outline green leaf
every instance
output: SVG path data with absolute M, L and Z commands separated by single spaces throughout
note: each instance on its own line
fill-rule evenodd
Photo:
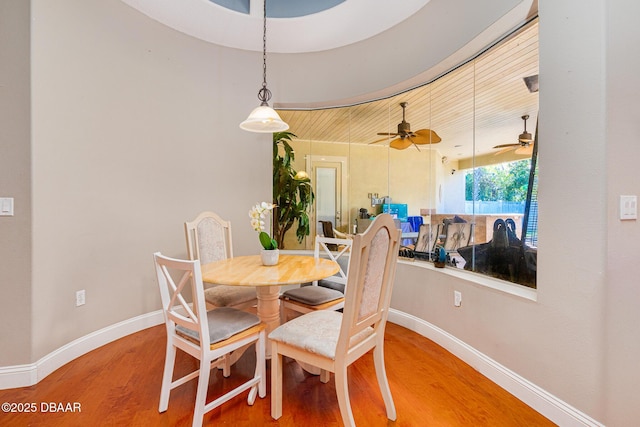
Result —
M 260 242 L 264 249 L 268 250 L 272 250 L 277 248 L 277 242 L 269 236 L 269 234 L 263 231 L 259 233 L 259 238 Z
M 278 208 L 274 220 L 274 238 L 278 245 L 283 249 L 284 234 L 297 223 L 297 227 L 294 228 L 298 241 L 302 241 L 304 237 L 310 234 L 308 213 L 311 209 L 314 198 L 310 178 L 296 179 L 297 171 L 292 167 L 295 159 L 295 151 L 289 143 L 297 136 L 290 132 L 279 132 L 273 134 L 273 199 Z

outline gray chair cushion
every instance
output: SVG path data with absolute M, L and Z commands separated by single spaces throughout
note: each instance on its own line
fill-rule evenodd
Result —
M 331 289 L 336 290 L 344 294 L 345 286 L 345 284 L 332 281 L 330 278 L 326 278 L 328 279 L 322 279 L 318 281 L 318 286 Z M 304 283 L 300 285 L 302 287 L 313 286 L 313 283 L 309 282 L 308 283 Z
M 282 298 L 300 302 L 312 306 L 318 305 L 345 297 L 342 293 L 336 290 L 318 286 L 307 286 L 285 291 Z
M 319 281 L 318 282 L 318 286 L 338 291 L 343 294 L 345 289 L 345 284 L 341 283 L 337 283 L 332 281 L 329 279 L 323 279 Z
M 211 310 L 207 312 L 207 318 L 209 327 L 210 339 L 209 343 L 213 344 L 227 339 L 238 333 L 250 328 L 260 323 L 259 319 L 256 315 L 236 309 L 227 307 L 222 307 Z M 199 332 L 177 325 L 175 330 L 195 340 L 199 340 Z
M 345 283 L 338 283 L 331 280 L 331 277 L 319 280 L 317 285 L 323 287 L 336 290 L 344 294 L 345 287 Z M 349 259 L 348 257 L 343 256 L 339 258 L 338 257 L 337 262 L 340 266 L 341 270 L 346 273 L 348 269 Z M 340 277 L 339 272 L 334 275 L 336 277 Z
M 222 307 L 233 306 L 253 300 L 257 299 L 255 287 L 232 286 L 224 285 L 215 285 L 217 286 L 205 289 L 204 293 L 206 302 L 207 302 L 217 307 Z

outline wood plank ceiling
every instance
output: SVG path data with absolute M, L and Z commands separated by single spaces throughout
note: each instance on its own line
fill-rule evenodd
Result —
M 400 102 L 408 102 L 405 119 L 410 123 L 412 131 L 429 128 L 435 130 L 443 141 L 433 146 L 443 156 L 459 160 L 487 154 L 492 156 L 498 150 L 491 148 L 497 145 L 515 143 L 523 128 L 521 116 L 528 114 L 527 130 L 533 134 L 535 130 L 538 107 L 538 93 L 531 93 L 523 81 L 524 77 L 538 74 L 538 22 L 536 20 L 481 55 L 430 83 L 390 98 L 347 107 L 318 110 L 279 110 L 280 115 L 290 126 L 290 130 L 302 140 L 341 143 L 367 144 L 385 137 L 376 134 L 380 132 L 396 132 L 402 117 Z M 377 144 L 388 144 L 389 140 L 383 140 Z

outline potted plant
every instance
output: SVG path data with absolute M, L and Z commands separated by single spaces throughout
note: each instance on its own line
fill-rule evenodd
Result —
M 252 207 L 249 213 L 251 220 L 251 225 L 254 230 L 259 232 L 259 240 L 263 248 L 261 251 L 261 258 L 263 265 L 277 265 L 279 257 L 279 252 L 276 240 L 272 238 L 270 234 L 265 231 L 265 217 L 274 209 L 275 205 L 271 203 L 261 202 Z
M 296 236 L 299 243 L 306 237 L 310 234 L 309 212 L 314 200 L 310 177 L 303 171 L 298 172 L 293 167 L 295 156 L 294 150 L 289 143 L 297 135 L 286 131 L 273 133 L 273 204 L 278 207 L 274 210 L 273 237 L 277 243 L 277 248 L 284 249 L 285 234 L 296 224 Z M 282 145 L 282 156 L 279 149 Z

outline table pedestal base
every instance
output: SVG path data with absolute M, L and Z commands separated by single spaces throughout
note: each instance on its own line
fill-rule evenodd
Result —
M 279 298 L 280 294 L 280 286 L 272 286 L 256 286 L 258 303 L 257 308 L 257 315 L 267 326 L 266 331 L 267 337 L 271 331 L 272 331 L 280 325 L 280 302 Z M 267 358 L 270 358 L 271 352 L 271 347 L 268 339 L 267 338 L 266 353 Z

